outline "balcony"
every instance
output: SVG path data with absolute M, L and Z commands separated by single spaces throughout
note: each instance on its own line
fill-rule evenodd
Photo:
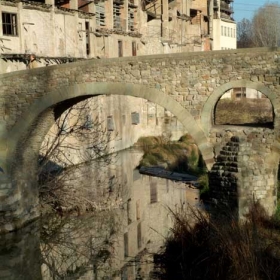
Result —
M 230 14 L 233 13 L 233 9 L 232 9 L 231 5 L 224 2 L 221 2 L 220 5 L 220 9 L 222 13 L 223 11 Z

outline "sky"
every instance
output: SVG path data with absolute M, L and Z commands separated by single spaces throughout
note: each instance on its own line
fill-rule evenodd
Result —
M 260 7 L 262 6 L 267 2 L 275 2 L 280 4 L 280 1 L 274 0 L 269 1 L 265 0 L 234 0 L 233 5 L 234 14 L 233 15 L 235 21 L 238 22 L 239 22 L 244 18 L 251 20 L 253 16 L 255 11 Z

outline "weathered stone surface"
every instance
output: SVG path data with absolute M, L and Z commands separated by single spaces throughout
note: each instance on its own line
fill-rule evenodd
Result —
M 244 49 L 221 52 L 188 53 L 91 60 L 74 63 L 3 74 L 0 78 L 0 118 L 1 122 L 0 137 L 0 167 L 4 170 L 0 174 L 0 186 L 10 184 L 10 193 L 13 198 L 5 199 L 1 205 L 0 230 L 5 230 L 5 226 L 14 229 L 37 217 L 38 195 L 36 189 L 36 173 L 38 152 L 44 137 L 50 126 L 51 118 L 55 107 L 63 108 L 65 100 L 77 100 L 81 97 L 89 97 L 102 94 L 129 95 L 146 99 L 164 107 L 175 115 L 180 122 L 184 125 L 195 140 L 210 172 L 212 193 L 217 202 L 233 205 L 238 211 L 239 215 L 243 215 L 253 198 L 259 200 L 270 213 L 274 212 L 276 195 L 275 188 L 279 157 L 279 144 L 278 139 L 280 124 L 279 78 L 280 72 L 278 62 L 280 49 Z M 215 126 L 213 116 L 215 106 L 222 94 L 233 87 L 247 87 L 259 90 L 270 99 L 275 113 L 273 129 Z M 13 209 L 9 214 L 9 218 L 3 214 L 8 209 Z

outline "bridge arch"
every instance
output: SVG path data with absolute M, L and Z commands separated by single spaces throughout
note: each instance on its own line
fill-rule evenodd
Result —
M 273 91 L 262 83 L 249 81 L 244 79 L 228 82 L 216 88 L 205 103 L 201 113 L 201 123 L 204 131 L 210 135 L 218 135 L 216 140 L 213 136 L 213 149 L 215 152 L 215 163 L 209 173 L 210 186 L 212 198 L 223 206 L 230 205 L 230 209 L 241 218 L 246 217 L 253 201 L 258 201 L 265 209 L 269 215 L 274 214 L 276 207 L 277 179 L 277 173 L 279 164 L 280 150 L 280 144 L 277 139 L 277 135 L 279 130 L 279 121 L 278 114 L 279 103 L 277 99 L 277 92 Z M 257 90 L 264 94 L 270 100 L 273 110 L 274 118 L 273 120 L 274 124 L 273 128 L 245 127 L 235 125 L 220 127 L 214 125 L 214 109 L 221 96 L 227 91 L 236 87 L 244 87 Z M 266 145 L 266 138 L 270 138 L 270 144 Z M 227 196 L 226 192 L 231 194 Z
M 146 99 L 163 107 L 170 111 L 187 129 L 196 142 L 208 167 L 211 167 L 213 160 L 213 155 L 211 147 L 209 147 L 207 139 L 203 131 L 198 125 L 190 113 L 175 100 L 168 95 L 156 89 L 141 85 L 119 83 L 95 82 L 78 84 L 61 88 L 46 95 L 40 99 L 37 99 L 29 108 L 28 112 L 25 112 L 21 119 L 16 124 L 10 132 L 8 137 L 13 140 L 9 145 L 9 153 L 7 157 L 8 162 L 7 166 L 12 166 L 16 169 L 26 165 L 27 160 L 18 156 L 21 152 L 23 140 L 29 142 L 25 146 L 25 152 L 30 161 L 30 155 L 33 154 L 35 159 L 39 152 L 43 138 L 54 122 L 53 114 L 53 110 L 56 105 L 67 100 L 74 100 L 78 98 L 88 98 L 99 95 L 127 95 Z
M 210 96 L 204 105 L 203 108 L 201 115 L 201 121 L 202 127 L 205 132 L 205 133 L 209 133 L 211 129 L 214 124 L 214 110 L 217 103 L 222 95 L 227 91 L 233 88 L 238 87 L 245 87 L 257 90 L 261 92 L 266 95 L 269 99 L 272 105 L 274 112 L 273 112 L 275 117 L 276 113 L 275 108 L 277 107 L 276 100 L 276 94 L 262 83 L 260 82 L 254 82 L 243 79 L 241 80 L 231 81 L 231 82 L 223 84 L 222 86 L 216 88 Z M 276 119 L 274 116 L 274 121 L 275 123 Z

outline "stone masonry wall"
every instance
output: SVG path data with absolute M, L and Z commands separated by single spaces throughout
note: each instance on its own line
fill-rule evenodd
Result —
M 279 159 L 277 147 L 278 147 L 280 101 L 279 97 L 280 83 L 280 49 L 244 49 L 228 51 L 205 52 L 147 56 L 126 58 L 91 60 L 74 63 L 16 72 L 0 75 L 0 166 L 3 171 L 0 172 L 0 193 L 2 218 L 8 217 L 11 223 L 1 224 L 0 230 L 15 229 L 38 215 L 37 207 L 38 199 L 36 191 L 36 174 L 34 170 L 38 155 L 39 148 L 45 134 L 41 131 L 45 125 L 47 132 L 49 123 L 45 114 L 49 110 L 50 121 L 54 120 L 55 108 L 61 107 L 69 99 L 76 100 L 101 94 L 129 95 L 143 98 L 162 106 L 175 115 L 193 137 L 197 143 L 209 170 L 216 160 L 222 184 L 215 189 L 219 191 L 226 178 L 225 162 L 235 163 L 238 173 L 233 170 L 229 174 L 236 178 L 239 213 L 246 212 L 253 193 L 271 213 L 274 208 L 276 177 Z M 245 86 L 250 82 L 250 88 L 257 89 L 269 97 L 274 110 L 274 130 L 257 129 L 250 131 L 224 127 L 219 128 L 222 137 L 212 134 L 212 114 L 218 100 L 225 91 L 236 86 Z M 217 158 L 219 152 L 222 156 L 223 147 L 227 153 L 232 144 L 227 144 L 232 137 L 239 139 L 238 154 L 229 155 L 231 159 Z M 216 157 L 212 154 L 216 150 Z
M 221 128 L 214 128 L 210 137 L 214 145 L 216 161 L 210 173 L 210 180 L 211 192 L 216 204 L 222 205 L 226 205 L 237 210 L 239 216 L 244 216 L 248 211 L 253 200 L 259 202 L 266 210 L 270 216 L 274 212 L 277 201 L 276 187 L 277 183 L 277 176 L 279 157 L 278 151 L 271 149 L 275 140 L 274 131 L 270 129 L 264 128 L 233 127 L 225 126 L 223 132 Z
M 48 95 L 53 91 L 72 85 L 94 82 L 103 82 L 145 85 L 149 88 L 155 88 L 161 92 L 171 96 L 190 112 L 195 119 L 199 120 L 202 109 L 208 98 L 215 89 L 229 82 L 243 79 L 260 83 L 276 93 L 280 90 L 280 71 L 278 67 L 280 60 L 280 50 L 257 49 L 253 51 L 249 50 L 219 51 L 208 53 L 190 53 L 166 55 L 159 55 L 125 58 L 94 60 L 90 60 L 58 66 L 52 66 L 44 68 L 5 74 L 0 77 L 0 96 L 2 100 L 0 110 L 0 117 L 5 125 L 10 129 L 34 101 Z

